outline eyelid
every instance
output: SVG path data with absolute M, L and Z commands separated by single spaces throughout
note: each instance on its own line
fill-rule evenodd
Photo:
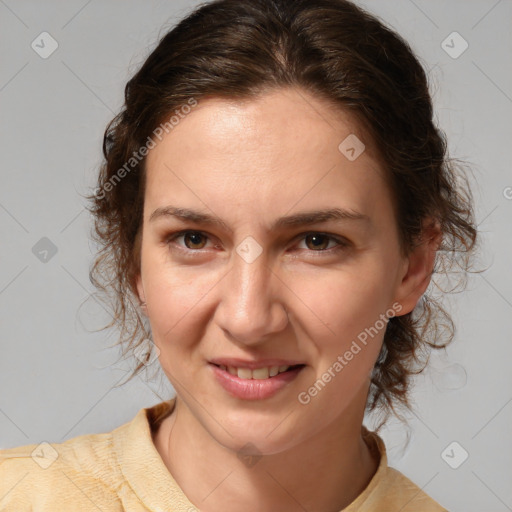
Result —
M 335 251 L 345 249 L 350 245 L 349 241 L 343 237 L 336 235 L 320 231 L 307 231 L 299 234 L 292 240 L 295 243 L 304 239 L 310 235 L 320 235 L 328 238 L 329 240 L 337 243 L 337 245 L 328 249 L 319 250 L 317 251 L 309 249 L 303 249 L 311 253 L 325 253 L 330 254 Z M 167 245 L 176 239 L 188 233 L 200 234 L 208 240 L 212 240 L 209 234 L 200 230 L 190 229 L 186 229 L 170 234 L 172 235 L 167 236 L 165 240 Z M 204 249 L 191 249 L 178 245 L 179 249 L 189 253 L 200 252 Z

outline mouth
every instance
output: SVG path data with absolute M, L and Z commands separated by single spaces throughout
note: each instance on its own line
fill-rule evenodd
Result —
M 209 363 L 216 381 L 227 393 L 233 397 L 244 400 L 261 400 L 269 398 L 290 386 L 293 381 L 297 378 L 306 366 L 305 364 L 277 365 L 249 368 L 241 366 L 235 366 L 212 363 Z
M 241 379 L 250 380 L 264 380 L 278 376 L 278 375 L 296 370 L 305 366 L 304 364 L 286 365 L 279 365 L 267 366 L 256 368 L 239 367 L 235 366 L 212 363 L 223 371 L 228 373 Z

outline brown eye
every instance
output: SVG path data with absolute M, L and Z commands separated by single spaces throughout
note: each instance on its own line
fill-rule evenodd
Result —
M 190 231 L 182 234 L 181 236 L 183 237 L 185 245 L 188 249 L 202 249 L 206 242 L 203 242 L 207 238 L 202 234 L 198 232 Z M 203 239 L 202 243 L 201 239 Z
M 343 238 L 326 233 L 318 232 L 302 233 L 299 238 L 300 242 L 298 246 L 299 249 L 311 253 L 316 252 L 318 256 L 324 255 L 327 256 L 338 252 L 345 251 L 351 246 L 350 242 Z
M 333 239 L 326 235 L 315 233 L 316 234 L 311 234 L 304 237 L 305 242 L 308 249 L 315 250 L 324 250 L 328 247 L 329 241 Z

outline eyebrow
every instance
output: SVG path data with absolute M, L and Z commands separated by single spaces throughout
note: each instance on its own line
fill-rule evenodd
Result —
M 367 223 L 371 223 L 370 219 L 367 215 L 351 210 L 339 208 L 330 208 L 319 210 L 302 212 L 288 216 L 281 217 L 272 224 L 271 230 L 278 230 L 287 227 L 293 227 L 310 225 L 329 221 L 333 220 L 338 221 L 361 221 Z M 221 228 L 228 232 L 232 233 L 232 229 L 220 218 L 212 215 L 191 209 L 171 206 L 157 208 L 150 216 L 149 223 L 161 217 L 174 217 L 182 220 L 200 224 L 213 225 Z

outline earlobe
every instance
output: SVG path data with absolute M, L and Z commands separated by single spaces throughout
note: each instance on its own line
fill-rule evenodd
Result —
M 425 222 L 421 238 L 418 243 L 410 252 L 406 259 L 405 269 L 399 286 L 397 292 L 396 301 L 402 305 L 401 315 L 406 314 L 412 311 L 429 285 L 434 268 L 436 253 L 440 246 L 442 239 L 442 233 L 438 222 L 431 220 Z

